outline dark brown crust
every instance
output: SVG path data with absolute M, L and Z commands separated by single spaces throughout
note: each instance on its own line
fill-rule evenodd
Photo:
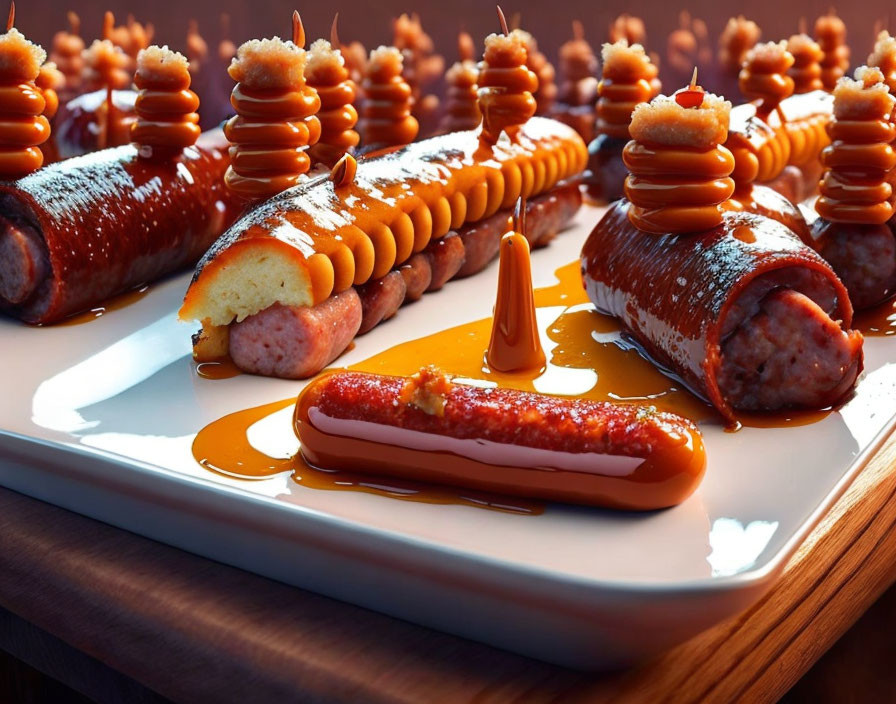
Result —
M 728 419 L 734 419 L 733 410 L 719 389 L 717 378 L 721 362 L 722 331 L 727 315 L 749 284 L 765 274 L 793 267 L 817 273 L 828 286 L 832 308 L 826 312 L 846 330 L 851 326 L 853 310 L 845 288 L 828 264 L 780 223 L 752 214 L 725 212 L 723 225 L 705 232 L 678 236 L 645 234 L 633 227 L 627 218 L 628 202 L 624 200 L 613 205 L 588 238 L 582 253 L 582 270 L 587 293 L 599 310 L 619 318 L 648 354 L 662 366 L 680 376 L 694 392 L 709 400 Z
M 46 252 L 50 274 L 29 299 L 9 309 L 12 315 L 31 323 L 51 323 L 92 306 L 116 294 L 193 264 L 237 216 L 243 205 L 223 186 L 223 173 L 227 166 L 226 145 L 220 133 L 209 133 L 175 161 L 159 162 L 141 159 L 133 146 L 118 147 L 50 165 L 16 182 L 0 184 L 0 215 L 15 225 L 30 227 L 39 235 Z

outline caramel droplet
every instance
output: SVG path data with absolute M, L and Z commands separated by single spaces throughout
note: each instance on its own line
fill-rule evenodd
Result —
M 354 180 L 357 169 L 357 161 L 351 154 L 347 153 L 335 164 L 330 174 L 330 179 L 334 184 L 334 188 L 342 188 L 352 184 Z

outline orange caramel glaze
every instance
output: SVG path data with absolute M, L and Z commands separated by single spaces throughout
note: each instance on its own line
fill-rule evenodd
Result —
M 751 103 L 735 106 L 731 112 L 728 136 L 725 145 L 734 155 L 735 165 L 732 177 L 738 187 L 745 184 L 768 182 L 778 177 L 788 164 L 804 167 L 817 161 L 822 149 L 830 142 L 825 128 L 832 112 L 832 101 L 829 94 L 818 91 L 784 99 L 777 110 L 769 115 L 767 122 L 757 117 L 755 105 Z
M 637 105 L 653 98 L 660 91 L 656 68 L 642 51 L 622 45 L 612 45 L 612 51 L 609 55 L 607 48 L 604 49 L 604 61 L 602 78 L 598 84 L 597 119 L 596 128 L 598 133 L 621 139 L 630 139 L 629 128 L 632 112 Z
M 855 88 L 848 92 L 842 83 L 835 91 L 834 108 L 835 114 L 827 129 L 833 143 L 822 151 L 822 162 L 826 170 L 820 185 L 820 195 L 815 207 L 820 216 L 828 221 L 861 224 L 883 224 L 893 216 L 892 188 L 888 180 L 889 173 L 896 165 L 896 155 L 890 143 L 896 138 L 896 127 L 890 119 L 895 100 L 884 87 L 882 74 L 876 69 L 869 69 L 865 74 L 868 79 L 864 84 L 849 81 Z
M 358 119 L 358 114 L 353 104 L 357 96 L 357 89 L 350 77 L 343 58 L 338 49 L 332 49 L 329 43 L 324 40 L 316 40 L 309 50 L 305 73 L 306 83 L 317 92 L 322 103 L 317 116 L 321 125 L 321 135 L 317 142 L 308 149 L 311 160 L 332 167 L 343 155 L 356 147 L 360 140 L 359 133 L 354 129 Z
M 821 61 L 824 57 L 824 53 L 820 46 L 810 37 L 805 34 L 796 34 L 789 38 L 787 48 L 795 60 L 788 73 L 794 82 L 794 94 L 802 94 L 824 89 L 824 85 L 821 79 L 822 73 Z
M 46 103 L 42 90 L 35 83 L 39 76 L 41 66 L 46 56 L 44 51 L 24 38 L 15 28 L 0 36 L 0 56 L 2 60 L 0 67 L 0 179 L 11 180 L 31 173 L 40 168 L 44 160 L 40 146 L 50 137 L 50 125 L 44 114 Z
M 486 38 L 484 58 L 479 67 L 479 104 L 483 117 L 482 137 L 488 143 L 495 143 L 504 131 L 512 138 L 520 126 L 536 113 L 536 102 L 533 95 L 538 86 L 538 77 L 526 66 L 527 56 L 525 36 L 515 31 L 507 35 L 491 35 Z
M 571 129 L 552 120 L 535 117 L 522 127 L 517 143 L 499 143 L 483 159 L 477 131 L 453 133 L 417 142 L 400 150 L 359 160 L 354 182 L 339 190 L 327 178 L 311 180 L 290 196 L 263 203 L 240 219 L 206 254 L 187 293 L 181 313 L 184 319 L 205 320 L 215 288 L 240 261 L 257 253 L 287 258 L 298 277 L 310 281 L 310 306 L 334 294 L 384 275 L 451 229 L 492 216 L 502 208 L 511 208 L 520 196 L 528 198 L 553 188 L 560 180 L 576 177 L 585 167 L 588 152 L 581 138 Z M 228 325 L 233 318 L 210 321 L 215 325 Z M 260 310 L 278 301 L 266 299 Z
M 311 168 L 307 148 L 319 140 L 322 125 L 316 116 L 321 104 L 319 94 L 304 81 L 305 51 L 291 43 L 276 39 L 248 42 L 242 46 L 228 71 L 237 83 L 232 92 L 231 102 L 237 114 L 225 123 L 224 134 L 233 145 L 230 150 L 231 163 L 225 175 L 225 182 L 232 191 L 248 199 L 264 199 L 281 192 L 294 185 Z
M 383 147 L 410 144 L 416 137 L 420 128 L 416 118 L 412 116 L 412 89 L 402 75 L 403 61 L 401 54 L 396 49 L 389 47 L 380 47 L 372 51 L 365 68 L 365 76 L 362 82 L 362 89 L 365 96 L 358 128 L 365 146 L 376 145 Z
M 815 38 L 824 54 L 821 64 L 822 71 L 821 78 L 825 89 L 829 91 L 833 90 L 838 80 L 844 76 L 849 67 L 850 59 L 850 50 L 846 42 L 846 27 L 842 20 L 831 11 L 829 14 L 819 17 L 815 24 Z
M 251 480 L 264 479 L 278 474 L 289 473 L 292 480 L 303 487 L 318 490 L 360 492 L 401 500 L 442 505 L 458 505 L 523 515 L 538 515 L 544 512 L 544 503 L 519 497 L 508 497 L 394 478 L 379 478 L 342 471 L 317 469 L 306 463 L 299 452 L 291 458 L 273 458 L 254 448 L 248 441 L 246 431 L 255 423 L 277 412 L 295 406 L 295 398 L 285 400 L 231 414 L 203 428 L 197 435 L 192 447 L 194 457 L 200 465 L 213 472 L 227 476 Z
M 623 159 L 630 172 L 625 184 L 626 196 L 634 205 L 629 215 L 636 227 L 647 232 L 664 233 L 699 232 L 716 226 L 721 220 L 719 205 L 730 197 L 735 185 L 729 177 L 735 165 L 733 154 L 723 147 L 702 150 L 684 147 L 672 148 L 666 146 L 643 144 L 632 140 L 623 150 Z
M 503 236 L 500 245 L 500 255 L 497 296 L 491 338 L 485 358 L 490 368 L 503 372 L 510 372 L 544 368 L 545 355 L 540 342 L 536 320 L 532 281 L 529 244 L 524 236 L 517 232 L 511 232 Z
M 755 46 L 747 52 L 739 77 L 739 86 L 744 96 L 749 100 L 760 100 L 757 110 L 758 118 L 765 120 L 772 111 L 776 109 L 782 100 L 794 93 L 794 79 L 787 74 L 794 62 L 794 58 L 787 49 L 784 42 L 776 43 L 770 42 Z
M 447 89 L 446 94 L 446 110 L 440 125 L 440 131 L 445 133 L 475 129 L 480 123 L 482 119 L 478 101 L 477 87 L 478 73 L 476 65 L 472 60 L 462 60 L 451 66 L 446 74 Z
M 139 146 L 141 156 L 145 158 L 163 158 L 179 153 L 185 148 L 194 144 L 200 133 L 198 109 L 200 99 L 190 88 L 191 79 L 188 61 L 179 54 L 156 47 L 152 47 L 138 56 L 135 83 L 139 91 L 135 104 L 137 119 L 131 129 L 132 140 Z

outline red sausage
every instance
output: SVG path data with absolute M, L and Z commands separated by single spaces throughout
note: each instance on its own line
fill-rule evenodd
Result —
M 317 467 L 400 477 L 479 490 L 588 505 L 637 510 L 658 509 L 678 504 L 693 492 L 706 469 L 702 439 L 695 425 L 684 418 L 645 407 L 556 397 L 510 389 L 485 388 L 453 383 L 433 369 L 426 369 L 410 379 L 346 371 L 325 375 L 309 384 L 297 400 L 294 422 L 304 458 Z

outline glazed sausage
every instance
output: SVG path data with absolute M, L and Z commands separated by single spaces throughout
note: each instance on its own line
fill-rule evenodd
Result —
M 226 143 L 219 131 L 205 134 L 177 160 L 160 162 L 140 158 L 133 144 L 51 164 L 20 180 L 0 184 L 0 308 L 29 323 L 51 323 L 88 308 L 116 294 L 195 263 L 212 242 L 229 226 L 243 206 L 223 186 L 222 176 L 227 165 Z
M 622 509 L 651 510 L 679 504 L 693 492 L 703 475 L 706 458 L 698 429 L 685 418 L 641 406 L 556 397 L 513 389 L 476 387 L 453 382 L 430 367 L 409 379 L 349 371 L 324 375 L 307 386 L 297 401 L 293 424 L 306 462 L 322 468 L 386 475 L 519 496 Z
M 582 253 L 582 270 L 588 296 L 600 311 L 617 317 L 652 359 L 681 377 L 694 392 L 711 402 L 729 421 L 735 419 L 735 410 L 774 410 L 784 408 L 823 408 L 839 402 L 851 389 L 862 368 L 862 334 L 851 330 L 852 308 L 845 288 L 829 265 L 789 229 L 775 221 L 757 215 L 727 211 L 720 226 L 705 232 L 677 236 L 647 234 L 633 227 L 627 217 L 628 202 L 622 201 L 613 205 L 588 238 Z
M 432 242 L 421 253 L 414 255 L 403 265 L 382 277 L 348 290 L 356 293 L 360 322 L 355 326 L 354 310 L 350 313 L 341 305 L 327 305 L 333 297 L 313 306 L 285 306 L 278 303 L 231 326 L 230 343 L 237 342 L 239 348 L 231 352 L 232 360 L 245 372 L 289 378 L 304 378 L 317 373 L 342 353 L 356 335 L 362 335 L 393 316 L 404 303 L 417 300 L 427 291 L 439 289 L 448 275 L 469 275 L 482 270 L 495 257 L 491 249 L 474 251 L 475 259 L 465 259 L 469 251 L 464 244 L 471 241 L 470 232 L 480 241 L 498 242 L 508 228 L 509 214 L 505 211 L 475 226 L 462 228 L 459 233 Z M 561 188 L 561 194 L 550 193 L 533 200 L 527 206 L 527 229 L 535 234 L 533 241 L 540 242 L 551 239 L 576 210 L 569 204 L 577 202 L 578 190 L 574 188 L 575 198 Z

